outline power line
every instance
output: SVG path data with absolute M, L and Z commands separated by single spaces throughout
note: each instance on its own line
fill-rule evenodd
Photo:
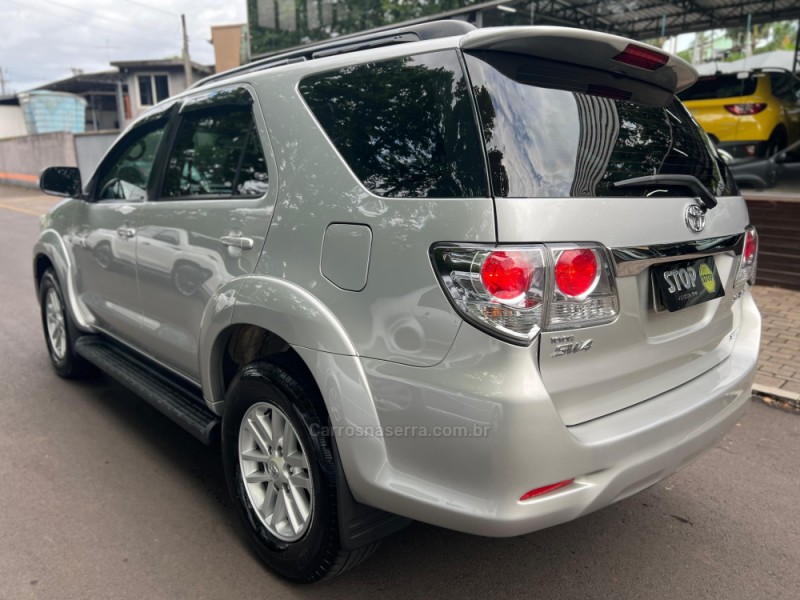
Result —
M 99 13 L 99 11 L 91 11 L 79 8 L 58 2 L 54 0 L 40 0 L 42 1 L 66 9 L 90 15 L 96 18 L 98 18 L 118 22 L 130 26 L 130 20 Z
M 55 19 L 64 20 L 83 26 L 89 26 L 89 22 L 76 20 L 63 15 L 57 15 L 53 13 L 44 12 L 42 13 L 38 13 Z M 150 44 L 153 40 L 147 40 L 132 35 L 128 33 L 113 29 L 112 32 L 116 35 L 122 36 L 137 42 L 146 44 Z M 22 7 L 30 10 L 31 6 L 18 0 L 5 0 L 5 1 Z M 75 10 L 79 10 L 79 12 L 85 12 L 78 9 L 72 9 Z M 46 2 L 52 0 L 43 0 Z M 64 8 L 68 8 L 65 5 Z
M 177 17 L 181 16 L 180 15 L 171 11 L 150 5 L 132 0 L 124 0 L 124 1 L 137 6 L 166 14 Z

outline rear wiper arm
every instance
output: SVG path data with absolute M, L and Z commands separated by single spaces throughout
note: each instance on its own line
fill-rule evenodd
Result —
M 651 187 L 661 185 L 665 185 L 680 186 L 688 188 L 697 195 L 698 200 L 703 204 L 706 210 L 714 208 L 717 204 L 717 200 L 707 187 L 698 179 L 694 176 L 689 175 L 667 174 L 658 174 L 656 175 L 646 176 L 627 179 L 615 182 L 612 187 L 618 188 L 641 187 Z

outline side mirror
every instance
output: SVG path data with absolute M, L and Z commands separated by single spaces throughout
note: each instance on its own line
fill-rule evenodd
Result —
M 775 155 L 774 160 L 776 163 L 783 164 L 795 164 L 800 162 L 800 147 L 799 149 L 796 144 L 788 148 L 787 148 Z
M 42 173 L 40 177 L 40 188 L 42 192 L 50 195 L 68 197 L 76 197 L 80 195 L 82 191 L 82 185 L 80 172 L 78 168 L 74 167 L 48 167 Z

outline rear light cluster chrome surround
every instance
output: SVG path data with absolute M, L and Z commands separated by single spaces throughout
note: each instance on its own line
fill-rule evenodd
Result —
M 615 320 L 619 311 L 619 302 L 609 255 L 603 245 L 588 244 L 516 245 L 512 246 L 441 244 L 431 247 L 431 258 L 435 272 L 446 295 L 459 314 L 473 325 L 503 340 L 520 345 L 528 345 L 542 330 L 549 331 L 578 328 L 609 323 Z
M 744 289 L 745 283 L 752 285 L 755 283 L 757 262 L 758 244 L 758 234 L 753 226 L 746 227 L 742 249 L 742 253 L 739 259 L 739 263 L 734 283 L 734 293 L 738 297 Z

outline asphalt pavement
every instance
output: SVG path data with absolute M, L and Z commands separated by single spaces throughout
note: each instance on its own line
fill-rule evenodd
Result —
M 718 446 L 680 473 L 642 493 L 572 523 L 513 539 L 483 539 L 417 523 L 384 542 L 369 562 L 329 583 L 306 587 L 286 583 L 265 570 L 247 548 L 225 492 L 218 449 L 203 446 L 123 388 L 103 377 L 84 383 L 62 381 L 49 369 L 31 277 L 31 247 L 38 230 L 37 210 L 0 194 L 0 292 L 0 403 L 0 599 L 198 599 L 435 597 L 713 599 L 800 599 L 800 417 L 754 402 L 746 416 Z

